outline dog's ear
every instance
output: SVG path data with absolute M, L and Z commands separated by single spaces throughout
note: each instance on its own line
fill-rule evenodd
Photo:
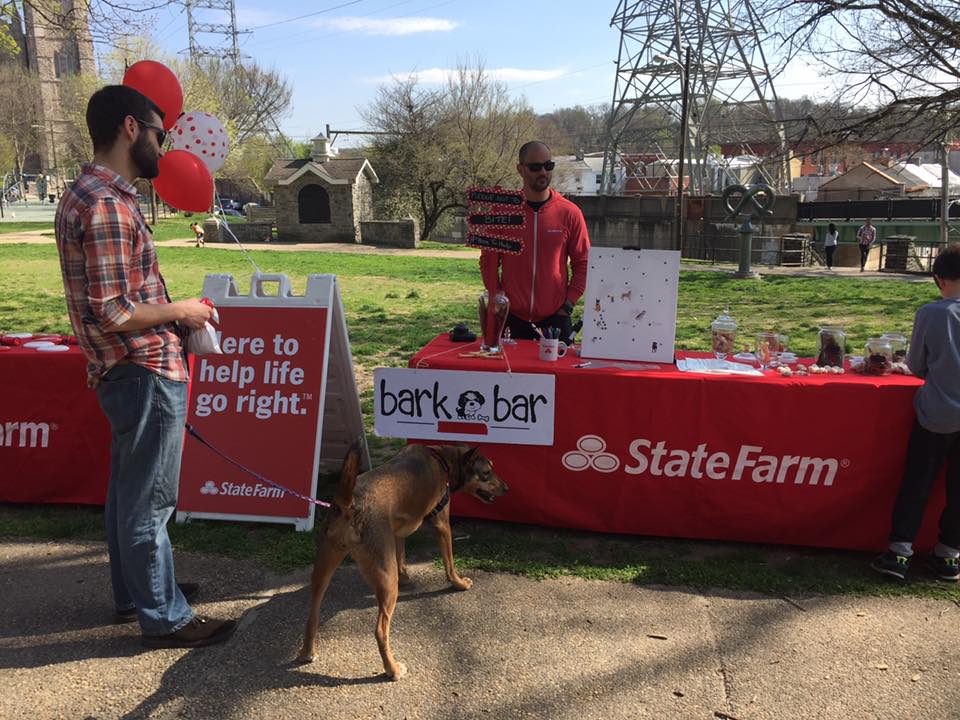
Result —
M 476 447 L 469 448 L 466 452 L 461 455 L 461 465 L 465 467 L 469 467 L 473 462 L 479 454 L 479 446 L 474 446 Z
M 352 504 L 353 495 L 360 464 L 360 451 L 361 445 L 359 441 L 353 443 L 344 459 L 336 492 L 333 501 L 344 511 L 348 510 Z

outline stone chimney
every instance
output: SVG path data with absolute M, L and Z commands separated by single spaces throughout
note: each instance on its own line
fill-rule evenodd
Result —
M 313 147 L 311 153 L 311 157 L 312 161 L 322 164 L 333 157 L 331 150 L 329 138 L 321 134 L 317 134 L 319 135 L 312 139 Z

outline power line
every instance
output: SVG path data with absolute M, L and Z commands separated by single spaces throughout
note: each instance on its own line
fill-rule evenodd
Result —
M 317 11 L 309 13 L 296 17 L 255 26 L 248 28 L 251 31 L 272 27 L 312 17 L 330 12 L 339 9 L 357 4 L 364 0 L 351 0 L 351 1 Z
M 347 30 L 337 31 L 320 35 L 315 34 L 315 29 L 311 28 L 297 33 L 291 33 L 281 40 L 270 42 L 258 46 L 259 51 L 268 50 L 278 47 L 288 48 L 298 46 L 307 43 L 314 43 L 318 41 L 347 34 L 353 31 Z M 402 5 L 409 4 L 410 0 L 405 0 L 392 5 L 365 13 L 358 16 L 362 18 L 381 13 Z M 410 15 L 415 16 L 427 11 L 451 4 L 454 0 L 444 0 L 446 1 L 431 5 L 416 11 Z M 306 40 L 294 42 L 289 41 L 291 37 L 295 37 L 311 33 L 311 37 Z

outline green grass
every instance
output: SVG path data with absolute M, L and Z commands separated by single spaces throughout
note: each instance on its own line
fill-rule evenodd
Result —
M 441 250 L 445 250 L 467 252 L 476 252 L 476 249 L 468 247 L 463 244 L 432 241 L 421 241 L 419 245 L 419 249 Z
M 455 536 L 470 536 L 457 541 L 457 562 L 464 567 L 518 573 L 537 578 L 565 575 L 643 584 L 730 588 L 793 596 L 817 592 L 940 597 L 960 601 L 960 590 L 924 581 L 899 586 L 876 580 L 866 568 L 867 555 L 805 549 L 614 536 L 521 526 L 456 520 Z M 250 253 L 263 271 L 287 273 L 297 292 L 303 292 L 307 273 L 334 273 L 340 281 L 366 423 L 372 423 L 372 372 L 378 366 L 404 366 L 411 355 L 434 336 L 462 320 L 475 327 L 475 300 L 481 289 L 476 259 L 269 251 L 255 250 Z M 791 335 L 791 346 L 802 356 L 814 355 L 820 324 L 845 325 L 854 351 L 870 336 L 887 331 L 909 332 L 916 307 L 935 298 L 934 284 L 891 280 L 862 281 L 855 278 L 817 278 L 769 276 L 760 281 L 737 281 L 725 273 L 698 270 L 682 272 L 678 307 L 677 346 L 682 349 L 708 350 L 710 321 L 726 304 L 739 322 L 741 338 L 767 328 Z M 0 245 L 0 330 L 69 331 L 55 247 L 51 245 Z M 170 528 L 177 548 L 256 559 L 281 572 L 311 563 L 315 534 L 294 533 L 289 527 L 216 522 L 196 522 Z M 98 508 L 0 506 L 0 537 L 102 540 L 102 514 Z M 195 249 L 159 246 L 158 255 L 173 297 L 197 295 L 206 273 L 233 273 L 244 291 L 251 268 L 241 253 L 209 247 L 199 254 Z M 435 557 L 432 536 L 419 532 L 410 543 L 412 557 Z M 403 442 L 369 437 L 375 459 L 391 455 Z
M 193 239 L 193 233 L 189 226 L 195 221 L 202 223 L 208 216 L 204 214 L 194 214 L 190 216 L 179 214 L 175 216 L 159 218 L 157 223 L 152 226 L 154 241 L 163 242 L 180 239 Z M 0 223 L 0 235 L 5 234 L 34 231 L 48 231 L 43 234 L 54 238 L 54 225 L 50 222 L 31 222 L 5 221 Z M 229 223 L 246 222 L 246 218 L 238 217 L 229 217 Z M 145 216 L 148 220 L 150 216 Z
M 49 230 L 52 234 L 53 228 L 52 223 L 44 222 L 32 222 L 6 221 L 0 222 L 0 235 L 4 234 L 26 232 L 40 230 Z

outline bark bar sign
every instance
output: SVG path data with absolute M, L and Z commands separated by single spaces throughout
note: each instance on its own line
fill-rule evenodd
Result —
M 519 254 L 523 248 L 523 235 L 525 228 L 524 197 L 522 191 L 505 189 L 498 187 L 488 188 L 470 188 L 467 193 L 468 207 L 468 232 L 466 245 L 486 251 L 502 253 Z

